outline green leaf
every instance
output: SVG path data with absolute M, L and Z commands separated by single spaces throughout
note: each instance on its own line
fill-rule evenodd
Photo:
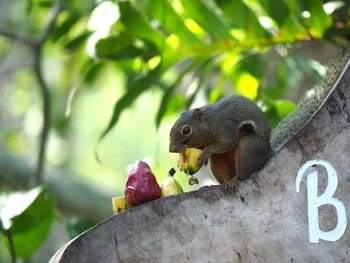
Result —
M 285 117 L 290 113 L 295 111 L 296 107 L 295 103 L 291 102 L 293 101 L 282 100 L 278 100 L 274 102 L 274 107 L 275 105 L 276 111 L 277 113 L 280 118 L 281 119 Z
M 271 98 L 272 99 L 276 100 L 280 98 L 281 98 L 285 91 L 286 86 L 284 85 L 270 84 L 270 82 L 268 86 L 261 89 L 261 93 L 260 95 L 266 96 Z
M 97 223 L 89 219 L 80 218 L 74 217 L 75 218 L 68 219 L 66 222 L 67 229 L 70 237 L 72 239 L 84 232 L 95 225 Z
M 299 57 L 294 57 L 294 58 L 296 62 L 303 71 L 315 82 L 320 81 L 322 77 L 324 77 L 326 73 L 326 67 L 317 61 L 305 57 L 301 57 L 297 56 Z
M 314 37 L 318 38 L 322 38 L 323 35 L 327 29 L 331 27 L 332 23 L 332 20 L 330 16 L 325 12 L 322 1 L 320 0 L 303 0 L 304 3 L 311 16 L 310 20 L 311 22 L 310 32 Z
M 292 101 L 284 100 L 274 100 L 265 95 L 262 95 L 261 98 L 264 104 L 265 109 L 264 113 L 268 120 L 270 125 L 272 128 L 276 127 L 279 122 L 290 113 L 296 110 L 296 106 Z
M 146 75 L 145 76 L 141 76 L 131 83 L 129 87 L 127 92 L 118 100 L 114 107 L 112 116 L 107 127 L 102 133 L 99 140 L 100 141 L 107 135 L 112 128 L 116 125 L 123 110 L 130 106 L 138 96 L 148 89 L 159 79 L 163 72 L 164 72 L 165 68 L 160 64 L 153 70 Z
M 277 76 L 279 82 L 279 86 L 284 89 L 287 87 L 293 87 L 300 85 L 304 78 L 303 71 L 315 82 L 319 81 L 325 74 L 326 70 L 325 67 L 318 62 L 304 57 L 287 57 L 281 61 L 281 62 L 278 66 Z
M 121 59 L 138 57 L 139 56 L 146 60 L 147 60 L 159 54 L 155 47 L 150 43 L 144 42 L 142 47 L 136 47 L 132 39 L 128 39 L 127 37 L 122 35 L 116 36 L 111 36 L 107 38 L 99 40 L 96 45 L 96 53 L 99 58 L 115 59 L 116 60 Z
M 55 42 L 57 41 L 65 35 L 66 35 L 69 30 L 78 22 L 80 18 L 79 16 L 74 14 L 70 14 L 60 25 L 56 26 L 52 33 L 52 41 Z
M 283 90 L 287 88 L 287 87 L 291 87 L 299 85 L 304 78 L 303 72 L 301 71 L 299 66 L 295 59 L 291 57 L 286 57 L 288 58 L 283 59 L 278 66 L 277 71 L 277 75 L 279 87 Z
M 289 14 L 289 10 L 287 5 L 283 2 L 285 1 L 267 0 L 259 0 L 259 1 L 261 5 L 270 17 L 274 20 L 280 25 L 282 25 Z
M 281 119 L 277 113 L 276 108 L 274 107 L 267 107 L 267 108 L 264 113 L 268 121 L 270 126 L 272 129 L 277 126 Z
M 198 79 L 198 83 L 197 81 L 196 86 L 192 93 L 192 95 L 191 93 L 188 99 L 187 97 L 186 108 L 188 110 L 189 110 L 195 99 L 200 90 L 203 86 L 206 78 L 207 78 L 209 74 L 205 71 L 202 71 L 199 73 L 200 75 Z
M 261 77 L 264 73 L 266 69 L 266 64 L 262 59 L 260 55 L 260 54 L 253 53 L 251 54 L 247 52 L 246 54 L 241 54 L 244 55 L 240 61 L 235 65 L 234 70 L 240 73 L 245 71 L 250 73 L 252 75 L 257 78 L 261 78 Z
M 85 43 L 88 38 L 92 33 L 93 32 L 87 31 L 84 32 L 80 34 L 79 35 L 68 42 L 66 43 L 64 48 L 69 51 L 72 52 L 79 48 L 83 44 Z
M 217 4 L 222 10 L 227 17 L 230 18 L 233 23 L 236 27 L 243 28 L 247 33 L 247 38 L 257 39 L 261 39 L 267 37 L 268 35 L 267 31 L 262 27 L 257 18 L 255 14 L 246 6 L 242 0 L 229 1 L 223 0 L 214 0 Z
M 254 99 L 256 98 L 258 94 L 258 90 L 260 85 L 260 81 L 252 75 L 249 73 L 245 71 L 243 71 L 236 77 L 235 82 L 235 86 L 237 93 L 253 100 Z
M 149 22 L 144 18 L 143 14 L 136 10 L 130 2 L 126 1 L 118 2 L 119 5 L 121 16 L 120 18 L 126 29 L 128 34 L 130 34 L 134 36 L 142 39 L 147 40 L 155 45 L 159 51 L 162 51 L 166 46 L 164 35 L 160 32 L 156 30 L 151 27 Z
M 280 36 L 284 41 L 288 40 L 292 42 L 296 39 L 301 39 L 303 40 L 308 38 L 309 37 L 308 32 L 305 27 L 301 25 L 301 24 L 294 15 L 290 14 L 291 15 L 288 15 L 283 24 L 281 28 Z
M 0 195 L 0 217 L 5 230 L 11 231 L 16 254 L 20 258 L 29 258 L 43 243 L 47 237 L 54 218 L 55 201 L 45 188 L 39 186 L 27 192 L 19 192 L 7 193 Z
M 180 39 L 180 41 L 185 43 L 190 44 L 200 43 L 200 41 L 193 33 L 188 30 L 180 16 L 176 13 L 171 5 L 168 0 L 145 0 L 147 1 L 142 1 L 143 7 L 148 10 L 149 13 L 154 16 L 162 27 L 170 33 L 177 35 Z
M 224 88 L 225 76 L 221 74 L 218 78 L 217 82 L 214 88 L 209 91 L 210 92 L 208 95 L 208 99 L 210 103 L 214 103 L 218 101 L 222 96 Z
M 42 187 L 38 187 L 26 192 L 22 192 L 2 193 L 0 196 L 0 219 L 2 223 L 3 229 L 7 230 L 11 228 L 13 224 L 13 218 L 22 214 L 38 197 L 42 191 Z
M 227 40 L 232 39 L 232 36 L 230 35 L 229 28 L 215 13 L 214 11 L 210 9 L 200 0 L 190 0 L 192 1 L 184 0 L 180 0 L 182 4 L 187 15 L 195 21 L 215 40 Z
M 82 71 L 87 73 L 84 73 L 82 78 L 85 83 L 90 83 L 95 80 L 98 75 L 104 67 L 106 64 L 99 62 L 93 62 L 92 64 L 88 65 L 87 66 L 87 67 Z
M 175 90 L 180 83 L 184 76 L 194 69 L 195 67 L 199 65 L 200 61 L 196 60 L 191 63 L 180 72 L 178 76 L 175 80 L 165 91 L 162 98 L 156 117 L 156 127 L 158 128 L 162 119 L 165 114 L 166 113 L 169 102 L 172 98 Z

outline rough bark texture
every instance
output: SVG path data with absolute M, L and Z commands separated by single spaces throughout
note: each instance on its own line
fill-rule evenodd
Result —
M 226 193 L 221 186 L 206 187 L 197 191 L 155 201 L 132 209 L 109 219 L 79 236 L 66 245 L 53 257 L 51 262 L 188 262 L 340 262 L 347 262 L 350 258 L 350 229 L 346 229 L 345 233 L 339 240 L 332 242 L 322 240 L 318 243 L 309 243 L 307 192 L 304 181 L 301 186 L 300 194 L 295 191 L 295 181 L 298 170 L 307 161 L 313 159 L 325 159 L 336 168 L 339 184 L 334 196 L 344 203 L 348 219 L 350 215 L 350 165 L 349 161 L 350 135 L 350 70 L 347 63 L 346 69 L 321 107 L 306 125 L 288 142 L 282 147 L 260 172 L 238 185 L 236 193 L 232 195 Z M 337 221 L 336 210 L 330 205 L 320 207 L 320 227 L 324 230 L 333 229 Z M 319 168 L 319 194 L 323 192 L 327 183 L 327 177 L 323 170 Z

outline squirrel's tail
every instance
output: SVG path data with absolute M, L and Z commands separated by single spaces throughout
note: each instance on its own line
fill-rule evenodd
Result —
M 350 45 L 339 50 L 334 58 L 329 61 L 326 65 L 326 72 L 325 76 L 321 81 L 321 82 L 315 85 L 298 105 L 296 111 L 290 114 L 282 120 L 272 132 L 271 137 L 271 144 L 274 151 L 278 150 L 302 128 L 316 112 L 322 104 L 341 74 L 346 64 L 350 58 Z

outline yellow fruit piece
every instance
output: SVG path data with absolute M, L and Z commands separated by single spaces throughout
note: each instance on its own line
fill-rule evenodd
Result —
M 163 198 L 169 196 L 178 194 L 183 192 L 183 190 L 180 184 L 179 183 L 173 176 L 175 173 L 175 169 L 173 168 L 172 167 L 169 171 L 168 175 L 164 180 L 161 185 L 161 198 Z
M 179 153 L 179 166 L 181 170 L 182 171 L 186 173 L 191 175 L 196 173 L 201 167 L 198 162 L 198 159 L 202 153 L 202 150 L 193 148 L 187 148 L 185 149 Z
M 133 207 L 133 205 L 126 200 L 125 196 L 117 196 L 112 198 L 112 205 L 114 213 L 117 214 L 122 212 L 128 209 Z

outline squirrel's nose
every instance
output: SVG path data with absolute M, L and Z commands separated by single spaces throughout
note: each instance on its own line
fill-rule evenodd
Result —
M 176 145 L 174 145 L 170 144 L 169 147 L 169 152 L 177 152 Z

